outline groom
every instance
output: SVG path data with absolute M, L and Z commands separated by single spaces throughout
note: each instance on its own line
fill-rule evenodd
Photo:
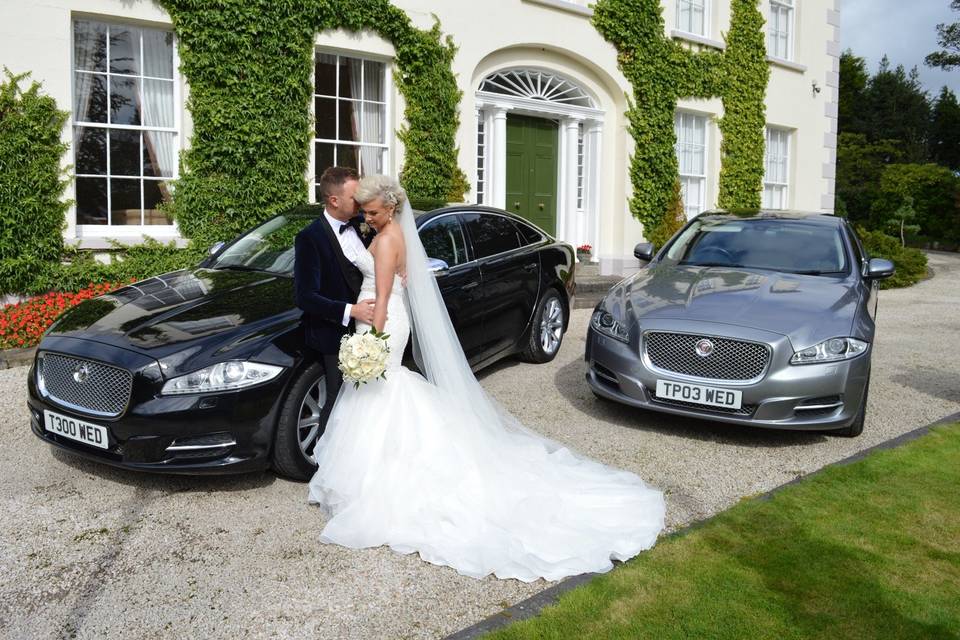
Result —
M 366 250 L 370 240 L 361 236 L 359 229 L 362 217 L 357 215 L 358 206 L 353 197 L 358 185 L 359 176 L 354 169 L 346 167 L 330 167 L 323 172 L 319 182 L 325 214 L 300 231 L 296 237 L 294 275 L 296 305 L 304 312 L 303 321 L 307 346 L 314 351 L 325 370 L 326 401 L 320 412 L 320 426 L 324 427 L 342 382 L 342 374 L 337 366 L 340 339 L 356 319 L 372 325 L 374 304 L 372 299 L 356 303 L 362 282 L 362 275 L 355 263 L 360 253 Z

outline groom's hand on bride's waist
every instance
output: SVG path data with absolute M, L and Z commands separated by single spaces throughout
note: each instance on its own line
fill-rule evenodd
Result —
M 370 299 L 365 299 L 352 305 L 350 312 L 351 317 L 361 322 L 372 325 L 374 316 L 374 300 Z

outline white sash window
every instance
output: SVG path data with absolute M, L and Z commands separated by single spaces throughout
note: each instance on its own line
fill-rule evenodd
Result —
M 683 112 L 677 112 L 675 116 L 676 153 L 678 161 L 682 196 L 686 216 L 690 218 L 702 212 L 705 208 L 707 138 L 706 131 L 706 116 Z
M 376 174 L 386 172 L 389 147 L 387 140 L 388 95 L 386 66 L 383 62 L 318 52 L 315 59 L 314 111 L 315 133 L 313 149 L 316 198 L 318 202 L 322 199 L 319 193 L 319 180 L 324 170 L 331 166 L 343 166 L 355 168 L 360 174 Z
M 708 4 L 709 0 L 677 0 L 676 13 L 676 29 L 684 32 L 702 36 L 707 36 L 708 10 Z
M 770 0 L 770 11 L 768 23 L 768 30 L 767 51 L 768 55 L 785 60 L 793 60 L 793 43 L 795 0 Z
M 73 145 L 75 173 L 76 221 L 78 225 L 105 227 L 116 226 L 173 225 L 158 209 L 159 204 L 170 199 L 169 181 L 177 177 L 179 143 L 178 86 L 173 35 L 171 31 L 76 19 L 73 23 Z
M 765 174 L 762 206 L 766 209 L 788 209 L 789 169 L 789 148 L 790 134 L 789 130 L 768 127 L 766 131 Z

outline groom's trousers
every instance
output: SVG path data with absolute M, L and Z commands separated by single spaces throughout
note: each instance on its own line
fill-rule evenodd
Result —
M 319 422 L 323 430 L 325 430 L 329 416 L 343 382 L 342 373 L 339 368 L 338 363 L 339 359 L 337 354 L 318 354 L 318 360 L 324 368 L 325 372 L 326 400 L 323 407 L 321 408 Z

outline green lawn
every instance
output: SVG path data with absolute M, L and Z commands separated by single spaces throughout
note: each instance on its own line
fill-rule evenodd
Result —
M 678 638 L 776 638 L 885 639 L 960 638 L 960 426 L 952 424 L 899 448 L 874 454 L 855 464 L 829 468 L 766 499 L 748 499 L 699 527 L 661 540 L 656 547 L 593 581 L 564 595 L 557 606 L 546 608 L 541 615 L 486 636 L 493 639 L 522 638 Z

